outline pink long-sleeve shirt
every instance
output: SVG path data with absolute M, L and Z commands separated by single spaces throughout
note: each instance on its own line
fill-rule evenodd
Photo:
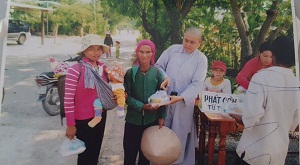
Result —
M 253 75 L 259 71 L 261 68 L 262 70 L 262 65 L 263 65 L 258 56 L 248 61 L 242 69 L 238 74 L 236 78 L 236 81 L 238 84 L 246 89 L 248 89 L 249 84 L 251 79 Z M 268 67 L 272 66 L 272 64 L 271 63 Z
M 84 75 L 86 68 L 82 65 L 81 64 L 81 68 L 82 66 L 81 73 L 79 68 L 80 64 L 75 64 L 71 67 L 70 67 L 66 76 L 65 85 L 65 92 L 64 103 L 66 118 L 67 126 L 74 126 L 75 124 L 75 120 L 83 120 L 88 119 L 94 117 L 94 110 L 93 103 L 96 98 L 98 98 L 98 94 L 97 93 L 96 88 L 92 89 L 86 89 L 84 85 Z M 108 80 L 106 76 L 105 71 L 106 66 L 102 63 L 98 61 L 99 70 L 102 70 L 102 75 L 100 71 L 100 73 L 102 78 L 107 82 L 108 82 Z M 92 66 L 92 65 L 87 58 L 83 57 L 83 59 L 82 60 L 86 62 Z M 79 73 L 80 73 L 80 77 L 79 78 Z

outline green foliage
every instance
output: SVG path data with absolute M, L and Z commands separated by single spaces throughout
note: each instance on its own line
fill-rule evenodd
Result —
M 119 30 L 120 29 L 127 29 L 129 26 L 131 30 L 132 28 L 133 30 L 133 26 L 131 26 L 135 24 L 134 18 L 129 21 L 127 20 L 130 20 L 130 18 L 118 13 L 114 8 L 109 7 L 109 1 L 101 1 L 100 4 L 102 10 L 99 12 L 102 14 L 103 18 L 107 23 L 108 27 L 107 25 L 106 29 L 107 27 L 106 31 L 109 31 L 113 33 Z
M 103 35 L 108 31 L 114 33 L 119 29 L 138 29 L 142 35 L 137 40 L 146 38 L 155 41 L 158 49 L 157 53 L 158 57 L 162 51 L 172 44 L 172 39 L 174 31 L 174 24 L 181 26 L 176 30 L 181 38 L 185 29 L 192 26 L 201 28 L 203 35 L 203 42 L 200 49 L 208 58 L 209 64 L 216 60 L 221 60 L 225 62 L 229 68 L 240 69 L 241 45 L 241 41 L 231 7 L 229 0 L 196 0 L 190 3 L 193 3 L 186 16 L 181 15 L 183 11 L 179 11 L 184 3 L 190 0 L 155 0 L 151 1 L 145 0 L 134 0 L 130 1 L 118 0 L 91 0 L 90 3 L 83 3 L 79 0 L 52 0 L 63 4 L 60 6 L 53 6 L 54 12 L 48 14 L 49 20 L 49 28 L 52 29 L 55 24 L 59 24 L 59 34 L 74 35 L 78 35 L 82 26 L 84 33 L 95 33 Z M 278 9 L 276 9 L 279 13 L 275 20 L 271 26 L 271 30 L 267 31 L 265 40 L 271 40 L 278 35 L 283 34 L 293 36 L 293 30 L 290 1 L 275 0 L 241 0 L 236 2 L 246 24 L 246 32 L 252 47 L 256 44 L 256 41 L 261 28 L 267 17 L 266 11 L 271 9 L 273 2 L 278 2 Z M 40 11 L 28 12 L 15 10 L 10 16 L 15 19 L 23 19 L 29 21 L 34 31 L 40 29 Z M 175 12 L 168 13 L 167 8 Z M 175 19 L 170 18 L 180 15 Z M 146 17 L 143 22 L 142 16 Z
M 156 30 L 162 34 L 164 34 L 167 30 L 168 32 L 168 25 L 170 25 L 170 22 L 168 21 L 166 12 L 162 2 L 157 0 L 157 4 L 155 4 L 157 7 L 156 9 L 159 14 L 160 15 L 155 15 L 153 4 L 154 5 L 151 1 L 142 0 L 144 1 L 128 1 L 124 2 L 123 0 L 111 0 L 107 2 L 110 7 L 120 14 L 127 16 L 133 19 L 137 19 L 137 26 L 142 26 L 142 22 L 141 18 L 142 12 L 145 12 L 147 16 L 147 20 L 151 28 L 155 28 Z
M 76 4 L 72 5 L 64 5 L 60 7 L 58 7 L 51 17 L 50 15 L 50 21 L 59 24 L 60 27 L 58 32 L 59 34 L 74 35 L 78 35 L 79 33 L 79 28 L 81 27 L 85 27 L 83 28 L 90 26 L 89 22 L 93 21 L 93 16 L 89 5 L 87 4 L 82 5 L 84 4 L 78 5 L 80 4 Z
M 277 28 L 282 26 L 284 30 L 280 31 L 279 35 L 288 35 L 292 37 L 293 37 L 293 27 L 292 20 L 293 22 L 292 16 L 291 5 L 290 1 L 283 1 L 279 7 L 279 13 L 277 18 L 274 22 L 273 25 L 276 29 L 277 26 Z
M 59 3 L 62 5 L 54 5 L 51 3 L 44 3 L 22 2 L 32 5 L 38 5 L 41 7 L 49 7 L 54 8 L 54 11 L 44 15 L 45 19 L 45 27 L 46 25 L 46 19 L 48 15 L 48 23 L 49 31 L 53 30 L 55 25 L 58 24 L 59 25 L 58 34 L 63 35 L 80 35 L 80 29 L 83 28 L 84 34 L 89 33 L 95 33 L 104 36 L 107 31 L 115 32 L 120 22 L 125 22 L 128 18 L 121 15 L 117 13 L 110 9 L 106 2 L 106 1 L 94 0 L 89 3 L 84 3 L 80 0 L 53 0 L 51 1 Z M 31 27 L 34 32 L 40 32 L 41 28 L 41 13 L 39 10 L 25 11 L 16 10 L 10 13 L 13 19 L 19 19 L 26 20 L 30 23 Z M 128 24 L 133 25 L 129 23 L 129 21 Z
M 215 60 L 221 60 L 227 63 L 230 68 L 239 68 L 240 54 L 241 49 L 240 44 L 241 41 L 237 30 L 235 21 L 231 12 L 231 8 L 229 7 L 228 2 L 214 1 L 209 1 L 215 4 L 208 4 L 208 1 L 198 0 L 197 3 L 197 7 L 193 7 L 184 21 L 184 26 L 192 26 L 201 27 L 203 34 L 203 43 L 200 50 L 207 55 L 209 63 Z M 272 0 L 265 1 L 257 0 L 251 1 L 239 1 L 237 5 L 241 8 L 242 14 L 248 23 L 247 32 L 249 38 L 252 46 L 255 44 L 258 33 L 267 16 L 266 12 L 271 6 L 273 2 Z M 285 34 L 291 35 L 293 31 L 292 28 L 292 23 L 290 1 L 280 1 L 278 7 L 279 14 L 273 23 L 271 29 L 266 36 L 269 37 L 271 32 L 280 27 L 283 29 L 276 35 Z M 217 3 L 223 3 L 228 5 L 217 5 Z
M 201 45 L 201 51 L 208 57 L 210 65 L 214 60 L 221 60 L 227 63 L 228 67 L 234 67 L 234 64 L 231 62 L 234 55 L 238 53 L 239 49 L 237 48 L 238 40 L 236 39 L 238 34 L 232 15 L 225 10 L 219 10 L 209 7 L 204 7 L 200 8 L 192 8 L 186 19 L 184 21 L 184 25 L 188 27 L 189 26 L 201 27 L 203 35 L 202 37 L 203 41 Z

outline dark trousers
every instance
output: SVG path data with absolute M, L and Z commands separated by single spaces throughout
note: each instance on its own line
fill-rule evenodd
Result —
M 239 156 L 236 152 L 235 154 L 235 158 L 234 165 L 250 165 L 248 163 L 243 160 L 244 154 L 242 154 L 242 158 L 240 157 Z
M 145 129 L 151 126 L 156 125 L 157 125 L 157 122 L 154 122 L 150 124 L 146 125 L 136 125 L 126 122 L 125 125 L 124 136 L 123 140 L 124 156 L 124 165 L 135 165 L 136 163 L 137 154 L 139 154 L 138 163 L 138 165 L 148 165 L 150 164 L 149 160 L 146 159 L 141 150 L 141 145 L 140 145 L 142 137 L 142 135 Z
M 88 122 L 93 119 L 81 120 L 76 120 L 76 127 L 77 131 L 76 134 L 77 138 L 81 140 L 85 143 L 86 149 L 84 152 L 78 155 L 77 165 L 97 165 L 98 160 L 102 143 L 105 127 L 107 113 L 105 110 L 102 114 L 102 118 L 101 122 L 96 125 L 96 126 L 92 128 L 88 126 Z

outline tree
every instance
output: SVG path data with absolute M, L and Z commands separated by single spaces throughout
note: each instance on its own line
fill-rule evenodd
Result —
M 136 0 L 123 2 L 123 0 L 109 0 L 108 3 L 110 7 L 127 16 L 133 18 L 140 18 L 142 23 L 141 23 L 146 32 L 150 34 L 151 38 L 157 47 L 157 58 L 162 52 L 169 44 L 181 43 L 182 27 L 182 21 L 187 15 L 195 1 L 196 0 L 162 0 L 144 1 L 140 1 Z
M 270 29 L 270 27 L 276 18 L 278 14 L 278 1 L 273 1 L 272 6 L 271 5 L 270 9 L 266 10 L 266 14 L 267 16 L 263 24 L 262 25 L 253 48 L 253 53 L 251 54 L 252 58 L 254 56 L 258 53 L 259 46 L 261 45 L 261 43 L 265 41 L 266 35 Z M 244 64 L 243 62 L 242 64 Z
M 187 27 L 191 26 L 201 27 L 204 37 L 204 41 L 201 50 L 207 54 L 207 56 L 213 60 L 220 59 L 227 61 L 233 67 L 237 69 L 245 63 L 249 59 L 256 55 L 259 45 L 266 40 L 270 40 L 283 31 L 289 31 L 291 24 L 285 25 L 283 22 L 287 16 L 292 16 L 285 10 L 290 10 L 290 6 L 286 5 L 289 1 L 275 0 L 268 0 L 264 1 L 258 0 L 249 1 L 203 0 L 154 0 L 150 2 L 141 0 L 128 1 L 124 2 L 121 0 L 111 0 L 108 4 L 119 12 L 133 18 L 137 18 L 141 20 L 141 24 L 144 30 L 149 34 L 151 38 L 157 46 L 158 52 L 158 57 L 164 49 L 171 44 L 180 43 L 183 31 Z M 276 21 L 278 11 L 285 11 L 281 21 Z M 237 64 L 241 59 L 241 65 Z M 270 30 L 271 27 L 277 27 L 274 29 Z
M 208 58 L 210 63 L 216 60 L 221 60 L 226 62 L 229 68 L 240 69 L 246 61 L 256 55 L 260 44 L 265 41 L 271 41 L 277 36 L 281 34 L 293 35 L 290 1 L 278 0 L 254 0 L 250 1 L 242 0 L 238 1 L 230 0 L 157 0 L 150 1 L 144 0 L 122 1 L 124 0 L 93 0 L 92 3 L 84 3 L 78 0 L 56 0 L 54 1 L 69 5 L 69 7 L 64 7 L 55 11 L 51 17 L 51 23 L 58 23 L 60 27 L 59 33 L 69 35 L 91 33 L 103 34 L 107 31 L 114 32 L 117 28 L 133 28 L 135 25 L 140 31 L 143 38 L 151 39 L 155 44 L 157 48 L 156 60 L 168 46 L 182 42 L 183 31 L 192 26 L 201 28 L 203 35 L 203 42 L 200 49 Z M 24 15 L 18 14 L 19 17 L 25 17 Z M 31 21 L 35 17 L 28 17 Z M 94 20 L 97 20 L 96 26 Z
M 95 33 L 100 35 L 105 33 L 106 25 L 105 21 L 103 18 L 102 14 L 100 13 L 101 9 L 101 7 L 98 2 L 95 7 L 97 9 L 95 14 L 94 7 L 94 6 L 88 3 L 77 3 L 73 4 L 64 4 L 56 8 L 52 15 L 49 16 L 50 20 L 54 25 L 57 32 L 61 34 L 74 35 L 78 35 L 82 36 L 86 33 Z M 60 29 L 57 28 L 60 27 Z M 74 2 L 76 1 L 71 1 Z
M 252 49 L 250 43 L 250 41 L 248 35 L 248 30 L 246 25 L 246 21 L 243 21 L 243 18 L 241 14 L 240 9 L 238 6 L 237 2 L 234 0 L 230 0 L 231 7 L 232 9 L 233 15 L 235 19 L 236 26 L 238 30 L 239 36 L 241 40 L 241 54 L 243 58 L 245 54 L 246 56 L 250 55 L 252 53 Z
M 107 1 L 100 1 L 101 10 L 98 12 L 102 14 L 103 18 L 107 25 L 106 27 L 106 31 L 115 32 L 117 28 L 119 25 L 124 23 L 130 25 L 130 22 L 128 22 L 129 18 L 120 14 L 117 12 L 112 8 L 110 8 Z
M 242 11 L 246 8 L 245 6 L 251 6 L 251 4 L 245 2 L 241 2 L 238 6 L 238 3 L 234 0 L 230 0 L 230 3 L 233 14 L 239 34 L 239 36 L 241 40 L 241 66 L 243 66 L 247 61 L 258 53 L 258 49 L 261 43 L 265 41 L 266 35 L 267 35 L 271 25 L 276 18 L 278 12 L 277 7 L 278 9 L 278 1 L 274 1 L 273 0 L 272 5 L 269 9 L 265 11 L 267 16 L 266 17 L 260 29 L 258 34 L 255 38 L 255 41 L 253 46 L 253 50 L 252 51 L 251 41 L 249 37 L 250 33 L 249 31 L 249 27 L 247 15 L 247 11 Z M 258 2 L 262 6 L 267 4 L 267 2 L 257 1 L 255 2 L 255 6 L 259 6 L 257 4 Z M 252 9 L 248 7 L 248 11 L 250 9 Z

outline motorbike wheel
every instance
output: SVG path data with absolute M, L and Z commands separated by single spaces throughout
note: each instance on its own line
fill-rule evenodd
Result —
M 42 105 L 46 113 L 47 113 L 52 116 L 56 116 L 56 115 L 60 114 L 60 110 L 59 97 L 58 90 L 56 86 L 51 87 L 46 93 L 46 97 L 43 101 L 42 99 Z

